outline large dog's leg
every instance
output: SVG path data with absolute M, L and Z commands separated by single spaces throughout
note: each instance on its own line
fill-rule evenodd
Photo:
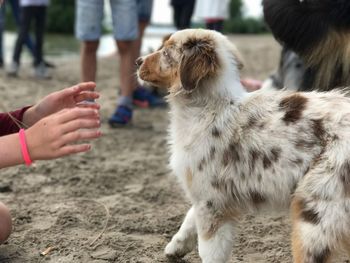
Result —
M 173 237 L 170 243 L 166 246 L 165 251 L 166 256 L 171 257 L 182 257 L 194 249 L 197 239 L 197 233 L 196 229 L 194 211 L 193 206 L 188 212 L 179 230 Z
M 198 246 L 199 254 L 201 258 L 203 263 L 226 263 L 230 258 L 233 246 L 234 232 L 234 221 L 232 221 L 232 218 L 226 218 L 220 215 L 213 213 L 212 208 L 208 208 L 209 204 L 208 203 L 205 207 L 203 206 L 197 209 L 196 210 L 196 222 L 198 234 Z

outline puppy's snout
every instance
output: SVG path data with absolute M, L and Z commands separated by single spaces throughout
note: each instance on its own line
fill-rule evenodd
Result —
M 143 64 L 143 59 L 140 57 L 136 59 L 135 64 L 138 68 Z

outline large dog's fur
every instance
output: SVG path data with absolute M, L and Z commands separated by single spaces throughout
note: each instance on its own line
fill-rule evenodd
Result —
M 183 30 L 172 35 L 162 49 L 138 60 L 138 76 L 145 82 L 162 87 L 167 87 L 170 93 L 168 97 L 171 108 L 170 142 L 172 154 L 170 164 L 193 205 L 189 211 L 179 231 L 167 246 L 165 251 L 168 256 L 183 256 L 195 247 L 197 236 L 200 257 L 204 263 L 226 263 L 230 257 L 236 224 L 242 214 L 262 210 L 292 207 L 293 229 L 293 252 L 296 263 L 324 263 L 342 246 L 349 250 L 350 224 L 350 99 L 335 91 L 328 93 L 306 93 L 266 90 L 247 93 L 240 83 L 239 70 L 242 66 L 238 53 L 228 39 L 218 32 L 205 30 Z
M 308 75 L 302 60 L 296 53 L 291 50 L 284 47 L 282 49 L 278 69 L 264 81 L 262 88 L 268 88 L 283 89 L 285 88 L 289 90 L 298 91 L 304 91 L 311 87 L 310 86 Z
M 340 87 L 350 85 L 350 1 L 346 0 L 263 0 L 264 14 L 265 19 L 276 39 L 280 41 L 283 46 L 294 51 L 301 56 L 305 63 L 306 67 L 306 73 L 308 81 L 311 85 L 305 85 L 304 89 L 330 90 L 336 87 Z

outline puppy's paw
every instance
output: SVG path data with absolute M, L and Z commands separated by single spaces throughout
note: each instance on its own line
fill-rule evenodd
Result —
M 183 257 L 193 249 L 197 241 L 193 238 L 188 238 L 180 237 L 179 235 L 175 235 L 172 239 L 170 243 L 166 246 L 165 251 L 165 255 L 169 258 L 171 259 L 176 258 L 181 258 Z

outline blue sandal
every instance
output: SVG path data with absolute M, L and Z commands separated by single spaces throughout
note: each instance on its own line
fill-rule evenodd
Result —
M 122 127 L 130 123 L 132 118 L 132 109 L 123 105 L 119 105 L 115 111 L 115 112 L 110 118 L 108 122 L 109 122 L 110 126 L 114 128 L 117 127 Z
M 166 103 L 164 99 L 160 96 L 150 91 L 143 87 L 139 87 L 134 91 L 133 96 L 133 104 L 137 106 L 142 108 L 155 107 L 165 107 Z

